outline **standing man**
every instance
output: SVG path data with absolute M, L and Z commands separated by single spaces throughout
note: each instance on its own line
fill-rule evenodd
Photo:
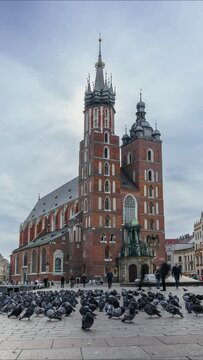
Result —
M 167 263 L 166 261 L 165 261 L 161 263 L 160 270 L 162 285 L 163 289 L 160 291 L 166 291 L 166 285 L 165 280 L 167 275 L 168 275 L 170 268 L 170 267 Z
M 157 266 L 155 273 L 156 280 L 157 284 L 157 289 L 161 288 L 160 287 L 160 285 L 161 275 L 159 266 Z
M 113 273 L 110 271 L 108 271 L 106 275 L 108 284 L 108 288 L 110 289 L 112 285 L 113 277 Z
M 87 277 L 85 273 L 84 273 L 81 278 L 82 284 L 83 282 L 83 287 L 85 287 L 87 279 Z
M 65 279 L 64 276 L 61 276 L 61 288 L 64 288 Z
M 182 276 L 181 270 L 180 266 L 177 265 L 177 263 L 173 266 L 172 271 L 172 276 L 174 277 L 175 281 L 176 289 L 178 289 L 179 284 L 180 276 Z

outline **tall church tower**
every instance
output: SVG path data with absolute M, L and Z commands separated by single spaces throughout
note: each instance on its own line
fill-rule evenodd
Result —
M 91 88 L 89 76 L 85 93 L 84 124 L 84 139 L 80 142 L 79 163 L 79 191 L 80 207 L 83 212 L 82 229 L 83 227 L 82 240 L 82 271 L 87 273 L 88 276 L 99 275 L 103 275 L 110 269 L 116 273 L 117 263 L 117 257 L 121 247 L 121 233 L 120 228 L 122 221 L 120 199 L 120 155 L 119 138 L 115 133 L 115 92 L 112 85 L 112 78 L 107 81 L 107 74 L 103 75 L 104 64 L 101 53 L 101 37 L 99 40 L 99 51 L 98 60 L 95 65 L 96 69 L 96 74 L 94 86 Z
M 122 167 L 136 185 L 139 193 L 138 202 L 138 221 L 141 228 L 140 236 L 142 242 L 153 247 L 155 252 L 157 263 L 161 261 L 161 259 L 165 258 L 165 240 L 164 217 L 163 190 L 162 157 L 162 146 L 161 135 L 157 127 L 153 130 L 146 118 L 145 104 L 142 100 L 142 95 L 140 92 L 140 100 L 137 104 L 136 120 L 130 130 L 130 136 L 126 133 L 122 139 L 123 143 L 121 149 L 121 155 Z

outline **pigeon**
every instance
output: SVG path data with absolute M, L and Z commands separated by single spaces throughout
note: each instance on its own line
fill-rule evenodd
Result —
M 155 305 L 148 303 L 150 304 L 146 304 L 144 308 L 144 312 L 151 317 L 151 316 L 158 315 L 156 316 L 160 317 L 162 316 L 160 312 L 156 307 Z
M 173 315 L 171 316 L 177 315 L 181 315 L 179 316 L 184 317 L 182 313 L 180 312 L 179 308 L 171 304 L 168 304 L 166 308 L 166 311 L 170 313 L 171 314 Z
M 134 307 L 130 306 L 129 309 L 128 309 L 124 312 L 123 317 L 121 321 L 123 322 L 128 321 L 128 322 L 132 322 L 134 318 L 138 313 L 136 309 Z
M 19 320 L 21 320 L 25 318 L 29 318 L 27 319 L 30 320 L 30 318 L 34 313 L 34 306 L 29 306 L 26 310 L 19 318 Z
M 199 314 L 203 314 L 203 306 L 200 304 L 193 304 L 192 309 L 192 313 L 193 311 L 196 315 L 197 316 Z
M 122 306 L 117 308 L 115 310 L 114 308 L 111 314 L 109 314 L 109 319 L 111 319 L 113 317 L 117 318 L 121 317 L 124 313 L 126 309 L 124 308 L 126 307 Z
M 95 315 L 91 312 L 87 312 L 82 318 L 82 325 L 81 329 L 85 330 L 89 330 L 92 326 L 94 322 Z
M 45 310 L 43 307 L 37 306 L 36 306 L 34 310 L 34 312 L 37 317 L 40 315 L 44 314 Z
M 46 315 L 49 319 L 50 322 L 52 319 L 60 320 L 61 321 L 63 314 L 59 313 L 61 312 L 56 311 L 52 308 L 53 309 L 48 309 L 46 313 Z
M 12 316 L 18 317 L 21 313 L 22 313 L 23 309 L 22 305 L 20 305 L 18 306 L 11 311 L 8 315 L 8 319 L 9 318 Z

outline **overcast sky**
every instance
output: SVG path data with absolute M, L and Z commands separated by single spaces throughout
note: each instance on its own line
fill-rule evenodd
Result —
M 123 136 L 126 123 L 128 131 L 135 120 L 136 104 L 139 99 L 139 89 L 143 88 L 143 99 L 146 103 L 147 119 L 152 126 L 157 122 L 163 141 L 163 158 L 166 238 L 175 238 L 187 233 L 192 233 L 194 222 L 199 219 L 202 211 L 203 187 L 203 162 L 202 158 L 203 142 L 203 8 L 203 2 L 151 1 L 94 1 L 52 2 L 46 1 L 0 1 L 0 165 L 0 251 L 7 259 L 12 250 L 18 247 L 19 224 L 24 221 L 35 204 L 40 193 L 41 197 L 78 175 L 78 163 L 79 143 L 83 136 L 84 91 L 88 72 L 93 82 L 95 77 L 95 65 L 98 55 L 98 36 L 102 34 L 102 55 L 108 74 L 112 73 L 113 83 L 117 90 L 116 109 L 116 134 Z

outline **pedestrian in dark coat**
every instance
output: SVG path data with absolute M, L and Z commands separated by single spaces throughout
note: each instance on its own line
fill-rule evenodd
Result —
M 65 279 L 64 276 L 61 276 L 61 288 L 64 288 Z
M 85 287 L 87 279 L 87 278 L 86 274 L 83 274 L 81 278 L 81 279 L 83 286 L 84 287 Z
M 179 284 L 180 276 L 182 276 L 181 270 L 180 266 L 177 265 L 177 263 L 173 266 L 172 271 L 172 276 L 174 277 L 175 281 L 176 288 L 178 289 Z
M 166 277 L 168 274 L 170 270 L 170 266 L 166 263 L 168 262 L 166 262 L 165 261 L 161 263 L 160 270 L 162 285 L 163 288 L 162 291 L 166 291 L 166 285 L 165 281 Z
M 108 287 L 110 289 L 112 285 L 113 277 L 113 273 L 110 271 L 108 271 L 106 275 L 107 279 Z

